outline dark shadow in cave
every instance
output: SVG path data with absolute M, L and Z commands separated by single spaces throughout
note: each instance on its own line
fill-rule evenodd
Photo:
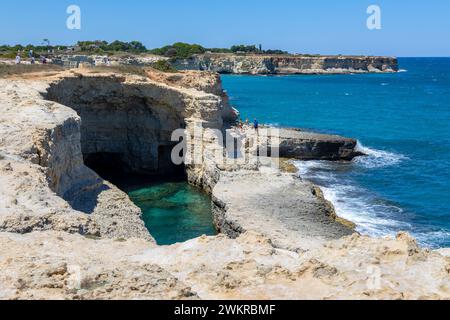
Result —
M 123 155 L 119 153 L 98 152 L 100 153 L 89 154 L 84 156 L 84 164 L 90 168 L 103 178 L 109 181 L 106 177 L 111 175 L 116 172 L 129 171 L 129 169 L 126 163 L 123 159 Z
M 179 182 L 186 181 L 187 178 L 184 165 L 174 165 L 171 160 L 171 156 L 172 146 L 162 146 L 158 148 L 158 171 L 152 173 L 146 172 L 133 172 L 124 160 L 124 155 L 119 153 L 105 153 L 105 152 L 90 154 L 84 156 L 85 165 L 97 173 L 102 178 L 110 182 L 126 193 L 145 185 L 157 182 Z

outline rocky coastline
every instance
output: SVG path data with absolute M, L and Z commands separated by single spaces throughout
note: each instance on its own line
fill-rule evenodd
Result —
M 228 74 L 277 75 L 302 74 L 336 74 L 359 73 L 373 73 L 394 72 L 398 72 L 398 62 L 396 58 L 390 57 L 348 56 L 316 56 L 294 55 L 250 55 L 222 54 L 206 54 L 202 55 L 195 55 L 188 59 L 174 61 L 174 66 L 180 70 L 198 70 L 211 71 Z
M 186 59 L 176 59 L 152 55 L 105 56 L 87 55 L 66 55 L 56 56 L 51 60 L 55 64 L 66 67 L 78 67 L 82 65 L 89 66 L 118 65 L 150 66 L 156 62 L 162 60 L 168 61 L 174 67 L 179 70 L 208 71 L 224 74 L 274 75 L 311 74 L 341 74 L 364 73 L 378 73 L 395 72 L 399 70 L 397 57 L 357 56 L 329 56 L 293 55 L 233 54 L 207 53 L 192 56 Z
M 149 69 L 146 75 L 120 74 L 87 68 L 59 72 L 23 75 L 0 80 L 0 268 L 0 299 L 381 299 L 422 299 L 449 298 L 450 259 L 446 250 L 434 251 L 419 248 L 414 239 L 401 232 L 396 239 L 373 239 L 356 234 L 349 225 L 340 221 L 317 187 L 294 174 L 276 168 L 273 157 L 252 157 L 242 164 L 224 154 L 224 149 L 216 134 L 229 127 L 233 112 L 216 73 L 192 71 L 168 75 Z M 136 173 L 170 173 L 174 168 L 167 165 L 167 150 L 172 148 L 171 132 L 180 127 L 191 133 L 199 123 L 204 130 L 201 136 L 192 136 L 189 148 L 201 148 L 203 157 L 201 162 L 184 166 L 188 181 L 211 194 L 215 225 L 221 234 L 215 237 L 202 237 L 170 246 L 158 246 L 145 227 L 140 212 L 125 193 L 90 169 L 85 163 L 101 164 L 109 160 Z M 358 155 L 354 139 L 283 129 L 278 157 L 305 160 L 322 159 L 347 161 Z M 271 136 L 262 139 L 251 130 L 231 129 L 238 139 L 246 139 L 245 147 L 250 155 L 259 154 L 262 145 L 270 145 Z M 377 287 L 370 286 L 368 270 L 377 269 L 382 280 Z

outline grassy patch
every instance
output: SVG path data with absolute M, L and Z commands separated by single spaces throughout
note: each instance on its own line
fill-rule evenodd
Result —
M 5 77 L 30 73 L 40 72 L 57 71 L 61 71 L 65 69 L 59 66 L 50 64 L 44 65 L 36 65 L 38 64 L 32 65 L 24 65 L 26 64 L 12 65 L 0 64 L 0 77 Z

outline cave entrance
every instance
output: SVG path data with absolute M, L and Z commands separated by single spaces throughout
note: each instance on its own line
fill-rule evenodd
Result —
M 143 173 L 135 172 L 127 165 L 124 154 L 103 152 L 84 155 L 85 164 L 97 173 L 104 179 L 112 183 L 128 194 L 133 203 L 141 209 L 144 222 L 147 228 L 159 245 L 169 245 L 179 242 L 183 242 L 204 235 L 216 235 L 211 209 L 211 197 L 199 189 L 188 184 L 184 165 L 174 165 L 171 160 L 172 145 L 163 145 L 158 147 L 158 171 L 154 173 Z
M 175 178 L 180 178 L 187 179 L 185 168 L 184 164 L 178 165 L 174 164 L 171 157 L 173 148 L 176 145 L 162 145 L 158 147 L 158 171 L 160 175 L 171 176 Z
M 131 167 L 125 154 L 121 153 L 102 152 L 86 154 L 83 156 L 85 165 L 97 173 L 102 178 L 112 183 L 121 189 L 126 192 L 140 186 L 147 184 L 151 184 L 155 182 L 183 182 L 188 181 L 184 164 L 176 165 L 171 161 L 171 154 L 173 146 L 158 146 L 158 170 L 141 170 Z
M 84 155 L 84 161 L 85 165 L 89 167 L 104 179 L 113 182 L 122 177 L 125 173 L 129 171 L 129 167 L 124 160 L 124 154 L 118 153 L 98 152 L 100 153 L 96 153 Z
M 136 84 L 125 84 L 120 77 L 86 77 L 80 76 L 53 83 L 48 90 L 46 98 L 74 109 L 81 119 L 80 135 L 81 149 L 85 164 L 105 180 L 110 182 L 128 194 L 132 200 L 143 212 L 142 217 L 149 231 L 159 244 L 170 244 L 195 238 L 204 234 L 215 235 L 210 196 L 187 183 L 186 169 L 184 165 L 175 166 L 171 160 L 171 153 L 174 145 L 170 137 L 174 130 L 185 127 L 185 116 L 172 105 L 176 99 L 171 91 L 161 95 L 161 90 L 167 90 L 158 86 L 149 90 L 143 90 L 144 84 L 140 82 Z M 97 197 L 89 207 L 89 212 L 93 211 L 97 203 Z M 80 199 L 80 208 L 87 206 L 84 199 Z M 153 82 L 146 85 L 152 88 Z M 184 100 L 178 102 L 183 105 Z

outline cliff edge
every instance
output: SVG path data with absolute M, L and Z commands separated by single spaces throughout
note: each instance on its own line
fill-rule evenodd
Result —
M 397 58 L 391 57 L 353 56 L 313 56 L 291 55 L 257 55 L 217 54 L 209 53 L 211 54 L 195 55 L 188 59 L 179 59 L 172 64 L 179 70 L 197 70 L 212 71 L 227 74 L 248 74 L 255 75 L 259 74 L 276 75 L 303 74 L 338 74 L 361 73 L 373 73 L 398 72 L 398 62 Z

